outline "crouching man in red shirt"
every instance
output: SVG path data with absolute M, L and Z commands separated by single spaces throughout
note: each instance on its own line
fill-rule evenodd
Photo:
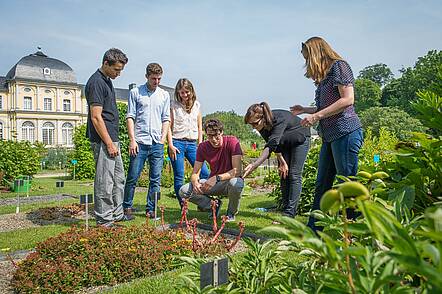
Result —
M 191 177 L 191 182 L 181 187 L 179 193 L 182 198 L 186 198 L 191 202 L 197 205 L 199 210 L 204 211 L 211 211 L 211 196 L 227 196 L 229 200 L 227 212 L 228 221 L 234 221 L 239 209 L 241 195 L 244 187 L 244 181 L 241 177 L 242 171 L 242 152 L 239 141 L 235 136 L 223 136 L 223 124 L 217 119 L 210 119 L 204 123 L 204 129 L 207 139 L 198 146 L 195 163 Z M 199 176 L 204 160 L 209 164 L 211 173 L 207 180 L 200 179 Z M 222 203 L 218 198 L 216 213 L 218 214 Z

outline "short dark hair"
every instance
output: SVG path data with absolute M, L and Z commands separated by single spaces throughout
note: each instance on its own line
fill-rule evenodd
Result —
M 161 66 L 157 63 L 151 63 L 147 65 L 146 69 L 146 73 L 147 75 L 156 74 L 163 74 L 163 70 Z
M 223 128 L 224 128 L 223 124 L 220 120 L 213 118 L 215 119 L 208 119 L 204 124 L 204 129 L 206 133 L 208 129 L 209 129 L 218 133 L 219 133 L 223 132 Z
M 106 61 L 110 67 L 111 66 L 118 62 L 119 62 L 125 65 L 126 63 L 127 65 L 128 60 L 127 56 L 119 49 L 115 48 L 112 48 L 108 50 L 104 54 L 102 62 L 103 65 Z

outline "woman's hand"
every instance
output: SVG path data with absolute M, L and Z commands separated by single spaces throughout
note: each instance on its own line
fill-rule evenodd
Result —
M 174 145 L 169 145 L 169 153 L 171 160 L 175 161 L 176 159 L 176 154 L 181 152 L 179 150 L 179 149 L 173 146 Z
M 280 161 L 279 163 L 278 170 L 280 177 L 284 179 L 288 176 L 288 166 L 286 162 L 284 161 Z
M 250 163 L 252 164 L 247 165 L 244 169 L 243 178 L 247 177 L 247 176 L 253 172 L 256 168 L 254 165 L 255 164 Z
M 303 118 L 300 123 L 302 127 L 310 127 L 314 124 L 319 120 L 318 116 L 315 114 L 310 114 L 312 115 L 308 115 Z
M 305 112 L 304 107 L 301 105 L 295 105 L 291 107 L 290 106 L 290 111 L 293 115 L 297 115 L 302 114 Z

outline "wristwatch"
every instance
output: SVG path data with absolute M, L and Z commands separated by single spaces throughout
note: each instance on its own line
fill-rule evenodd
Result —
M 221 177 L 218 175 L 216 175 L 216 181 L 217 183 L 221 181 Z

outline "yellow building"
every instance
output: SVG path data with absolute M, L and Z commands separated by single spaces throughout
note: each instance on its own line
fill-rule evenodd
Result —
M 78 84 L 75 73 L 71 67 L 62 61 L 47 56 L 39 49 L 36 53 L 24 57 L 9 71 L 5 77 L 0 76 L 0 139 L 36 142 L 37 141 L 44 143 L 48 147 L 73 147 L 72 137 L 74 128 L 87 121 L 87 103 L 83 93 L 84 85 Z M 121 102 L 127 102 L 129 89 L 116 89 L 117 100 Z M 162 87 L 172 94 L 173 89 L 166 87 Z

